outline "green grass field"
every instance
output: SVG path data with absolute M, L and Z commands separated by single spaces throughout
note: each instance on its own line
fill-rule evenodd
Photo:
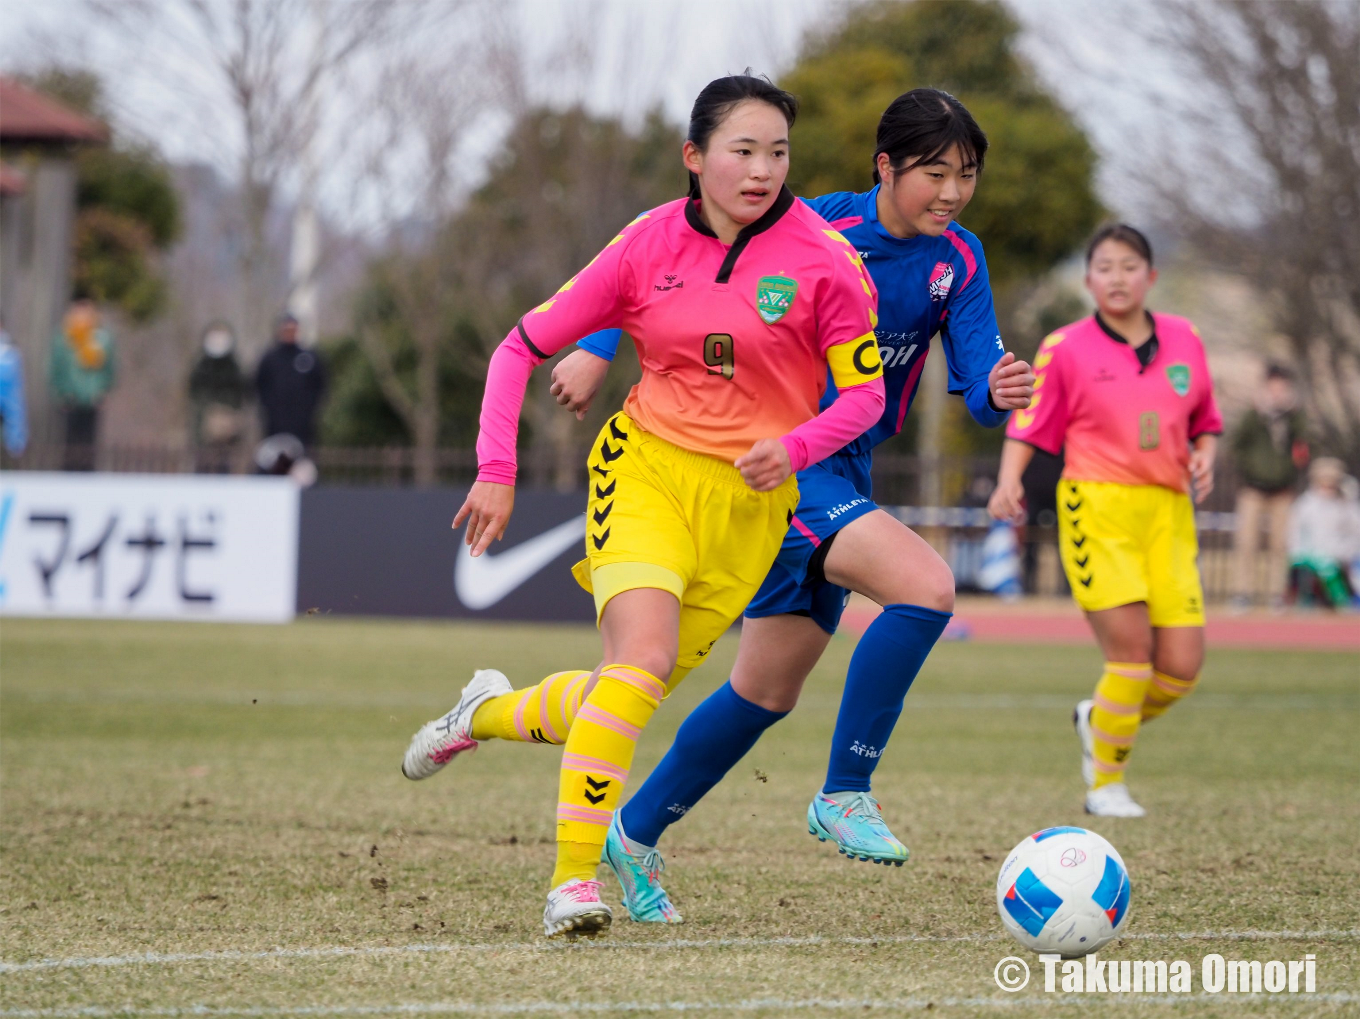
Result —
M 279 628 L 6 620 L 0 630 L 0 1015 L 584 1014 L 688 1011 L 698 1016 L 927 1011 L 942 1015 L 1089 1015 L 1108 1009 L 1181 1016 L 1360 1015 L 1360 664 L 1354 654 L 1212 650 L 1200 691 L 1142 734 L 1129 779 L 1151 815 L 1143 821 L 1086 821 L 1068 712 L 1100 667 L 1095 648 L 946 644 L 932 655 L 876 779 L 885 813 L 914 855 L 902 870 L 849 862 L 807 835 L 803 811 L 820 781 L 851 638 L 835 640 L 800 705 L 701 806 L 667 835 L 667 887 L 688 920 L 682 928 L 650 929 L 617 918 L 611 938 L 594 944 L 546 945 L 539 921 L 551 863 L 557 751 L 549 746 L 490 744 L 424 784 L 405 781 L 397 768 L 411 731 L 449 706 L 472 667 L 499 666 L 518 684 L 595 660 L 598 638 L 587 628 L 315 620 Z M 1041 972 L 1017 995 L 998 991 L 992 970 L 1004 955 L 1029 955 L 1004 937 L 994 911 L 993 884 L 1004 854 L 1028 832 L 1054 824 L 1087 824 L 1109 837 L 1128 861 L 1134 886 L 1130 934 L 1102 957 L 1191 961 L 1195 995 L 1045 995 Z M 1317 958 L 1318 995 L 1209 996 L 1199 993 L 1202 955 L 1261 960 Z M 656 717 L 639 750 L 636 777 L 655 764 L 687 710 L 724 678 L 736 645 L 731 635 Z

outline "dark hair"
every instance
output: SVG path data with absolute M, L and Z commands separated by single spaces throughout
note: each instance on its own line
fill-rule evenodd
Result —
M 701 152 L 706 150 L 712 134 L 734 108 L 744 100 L 757 100 L 767 103 L 781 112 L 791 128 L 798 112 L 798 100 L 792 94 L 777 87 L 767 79 L 752 75 L 748 67 L 745 73 L 715 79 L 702 89 L 692 107 L 687 137 Z M 700 193 L 697 175 L 690 171 L 690 198 L 698 198 Z
M 1276 362 L 1272 362 L 1267 365 L 1266 372 L 1266 379 L 1281 379 L 1292 383 L 1296 381 L 1296 376 L 1293 370 L 1286 365 Z
M 1153 255 L 1151 246 L 1145 235 L 1135 227 L 1122 223 L 1110 223 L 1098 229 L 1089 242 L 1086 249 L 1085 262 L 1089 266 L 1096 249 L 1107 240 L 1113 240 L 1125 244 L 1141 256 L 1151 268 L 1153 264 Z
M 878 124 L 873 176 L 875 184 L 881 183 L 878 167 L 878 155 L 887 153 L 893 172 L 902 172 L 915 166 L 934 162 L 953 146 L 958 144 L 966 165 L 972 163 L 980 173 L 989 143 L 984 132 L 961 102 L 949 93 L 934 88 L 917 88 L 898 96 L 885 110 Z M 909 166 L 906 160 L 917 157 Z

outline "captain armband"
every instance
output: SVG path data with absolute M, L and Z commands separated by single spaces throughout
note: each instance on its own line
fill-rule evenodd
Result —
M 840 389 L 856 386 L 882 377 L 883 368 L 876 336 L 872 331 L 854 340 L 830 347 L 826 352 L 826 359 L 836 386 Z

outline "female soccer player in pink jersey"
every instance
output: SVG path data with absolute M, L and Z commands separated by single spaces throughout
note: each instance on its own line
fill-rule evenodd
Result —
M 604 328 L 621 327 L 634 336 L 643 378 L 602 430 L 590 460 L 586 556 L 573 572 L 595 598 L 606 663 L 594 672 L 559 673 L 540 684 L 541 696 L 583 699 L 565 740 L 557 813 L 558 857 L 543 921 L 548 936 L 602 933 L 612 920 L 594 876 L 640 733 L 666 693 L 703 659 L 749 603 L 774 560 L 799 497 L 793 473 L 844 445 L 878 419 L 884 407 L 882 373 L 874 331 L 876 295 L 857 251 L 784 187 L 796 99 L 762 79 L 740 74 L 711 82 L 696 99 L 684 152 L 692 195 L 639 216 L 558 292 L 523 318 L 494 354 L 489 369 L 478 444 L 479 476 L 453 524 L 467 523 L 466 540 L 478 556 L 503 532 L 513 507 L 516 433 L 524 389 L 533 368 L 577 339 Z M 477 674 L 454 710 L 417 733 L 402 767 L 409 778 L 426 778 L 455 755 L 516 724 L 518 696 L 502 674 L 488 669 Z M 818 415 L 829 371 L 840 395 Z
M 1129 795 L 1123 774 L 1141 721 L 1159 716 L 1194 687 L 1204 658 L 1204 614 L 1193 504 L 1206 498 L 1212 486 L 1217 437 L 1222 426 L 1201 341 L 1192 323 L 1180 317 L 1147 312 L 1144 299 L 1157 278 L 1149 243 L 1140 231 L 1121 223 L 1100 229 L 1088 245 L 1086 284 L 1098 307 L 1094 315 L 1054 332 L 1043 341 L 1035 361 L 1036 383 L 1030 408 L 1014 414 L 1009 424 L 997 484 L 988 508 L 995 517 L 1020 521 L 1024 517 L 1021 477 L 1036 448 L 1066 455 L 1058 492 L 1060 554 L 1069 583 L 1103 650 L 1106 666 L 1091 698 L 1078 703 L 1073 719 L 1082 744 L 1087 812 L 1098 816 L 1139 817 L 1146 813 Z

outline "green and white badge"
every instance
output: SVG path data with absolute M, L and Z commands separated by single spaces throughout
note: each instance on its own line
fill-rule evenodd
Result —
M 1174 392 L 1179 396 L 1184 397 L 1188 394 L 1191 383 L 1191 371 L 1189 366 L 1183 363 L 1174 363 L 1166 367 L 1166 375 Z
M 798 290 L 798 282 L 790 278 L 779 276 L 765 276 L 758 281 L 757 292 L 757 310 L 764 322 L 771 325 L 781 319 L 791 308 Z

